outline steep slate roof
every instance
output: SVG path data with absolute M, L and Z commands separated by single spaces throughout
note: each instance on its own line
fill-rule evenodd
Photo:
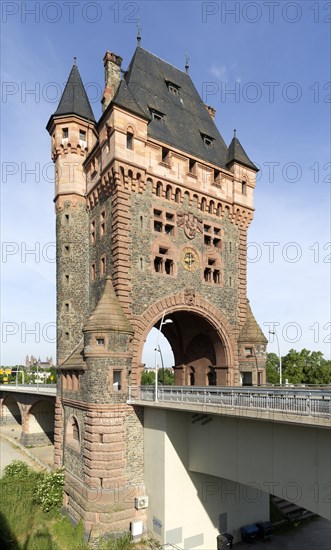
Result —
M 87 321 L 83 329 L 84 332 L 89 331 L 119 331 L 133 333 L 133 330 L 121 307 L 117 297 L 116 296 L 113 287 L 111 277 L 107 277 L 105 287 L 102 295 L 97 305 Z
M 71 71 L 57 109 L 53 115 L 53 117 L 63 115 L 75 114 L 85 119 L 95 122 L 94 115 L 87 95 L 77 66 L 78 65 L 74 64 Z
M 243 165 L 256 171 L 260 171 L 249 158 L 246 153 L 241 144 L 238 138 L 234 136 L 229 147 L 228 151 L 228 155 L 226 164 L 228 165 L 234 161 L 239 163 Z
M 245 342 L 262 343 L 266 344 L 268 341 L 257 322 L 256 321 L 251 309 L 250 304 L 248 299 L 247 302 L 247 307 L 246 320 L 240 333 L 238 340 L 240 342 Z
M 114 103 L 149 120 L 148 129 L 148 135 L 173 147 L 222 167 L 226 167 L 227 157 L 227 147 L 215 124 L 211 118 L 189 75 L 166 62 L 139 46 L 138 46 L 127 71 L 114 98 Z M 163 120 L 152 120 L 151 109 L 158 111 L 164 115 Z M 178 87 L 179 94 L 175 95 L 168 91 L 167 81 Z M 202 134 L 213 138 L 210 148 L 204 143 Z
M 77 370 L 86 369 L 86 365 L 84 359 L 84 345 L 83 338 L 81 341 L 72 353 L 59 367 L 60 369 L 73 370 Z

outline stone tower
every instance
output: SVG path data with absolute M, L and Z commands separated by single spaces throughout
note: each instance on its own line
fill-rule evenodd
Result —
M 246 283 L 247 270 L 246 261 L 247 230 L 253 217 L 254 207 L 253 199 L 257 170 L 235 135 L 228 148 L 214 123 L 215 110 L 203 104 L 188 74 L 176 68 L 138 46 L 127 70 L 120 81 L 122 58 L 107 51 L 104 58 L 105 80 L 101 119 L 96 123 L 77 68 L 74 64 L 58 108 L 48 123 L 56 174 L 55 201 L 57 220 L 57 305 L 59 381 L 55 433 L 55 463 L 66 467 L 66 509 L 75 520 L 83 519 L 86 531 L 104 532 L 128 530 L 132 522 L 144 521 L 144 510 L 135 499 L 144 496 L 143 410 L 127 404 L 127 387 L 140 384 L 143 345 L 151 328 L 160 326 L 161 319 L 172 319 L 162 328 L 174 352 L 176 385 L 232 385 L 264 383 L 266 340 L 254 318 L 247 300 Z

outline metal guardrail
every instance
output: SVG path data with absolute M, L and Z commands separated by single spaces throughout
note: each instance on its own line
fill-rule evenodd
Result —
M 169 386 L 158 386 L 157 401 L 163 404 L 167 403 L 212 405 L 230 408 L 252 408 L 266 411 L 270 410 L 301 415 L 331 417 L 331 390 L 325 390 L 306 388 L 283 388 L 272 389 L 268 388 L 218 387 L 191 387 Z M 140 386 L 138 387 L 129 387 L 129 404 L 138 401 L 155 402 L 155 386 Z
M 33 394 L 37 393 L 51 395 L 56 395 L 56 384 L 0 384 L 0 391 L 12 392 L 29 393 Z

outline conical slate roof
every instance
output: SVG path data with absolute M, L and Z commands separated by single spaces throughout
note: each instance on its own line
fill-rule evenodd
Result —
M 249 300 L 247 300 L 247 307 L 246 320 L 241 331 L 239 337 L 237 341 L 251 343 L 249 342 L 257 343 L 266 344 L 268 341 L 255 319 L 250 306 Z
M 235 134 L 228 149 L 227 163 L 226 161 L 227 166 L 232 162 L 236 162 L 254 170 L 259 172 L 259 170 L 251 160 L 250 160 L 242 146 L 238 138 L 237 138 Z
M 85 119 L 95 122 L 95 118 L 87 95 L 76 63 L 74 63 L 57 109 L 52 117 L 74 114 Z
M 133 329 L 124 313 L 116 296 L 113 287 L 111 277 L 107 277 L 105 287 L 102 295 L 97 305 L 85 325 L 83 329 L 84 332 L 93 331 L 116 331 L 134 333 Z

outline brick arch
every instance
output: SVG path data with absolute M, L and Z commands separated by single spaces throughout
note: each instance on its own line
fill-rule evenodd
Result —
M 1 423 L 8 424 L 13 422 L 21 425 L 23 424 L 23 415 L 20 404 L 15 398 L 12 394 L 6 394 L 1 401 Z
M 26 409 L 25 416 L 25 422 L 23 427 L 24 431 L 32 440 L 35 439 L 39 445 L 48 441 L 53 442 L 54 433 L 55 411 L 54 403 L 50 400 L 45 398 L 41 399 L 37 399 Z M 24 442 L 24 444 L 30 444 L 29 443 Z
M 236 338 L 233 329 L 223 313 L 212 304 L 200 295 L 196 293 L 194 298 L 189 305 L 185 291 L 174 295 L 168 296 L 160 300 L 146 309 L 142 315 L 133 317 L 131 322 L 135 330 L 135 333 L 132 341 L 133 351 L 133 368 L 136 369 L 141 363 L 141 359 L 144 345 L 149 332 L 157 322 L 161 319 L 164 311 L 166 315 L 182 311 L 198 315 L 207 321 L 215 331 L 224 347 L 225 358 L 233 379 L 233 373 L 238 367 L 238 355 L 236 343 Z

